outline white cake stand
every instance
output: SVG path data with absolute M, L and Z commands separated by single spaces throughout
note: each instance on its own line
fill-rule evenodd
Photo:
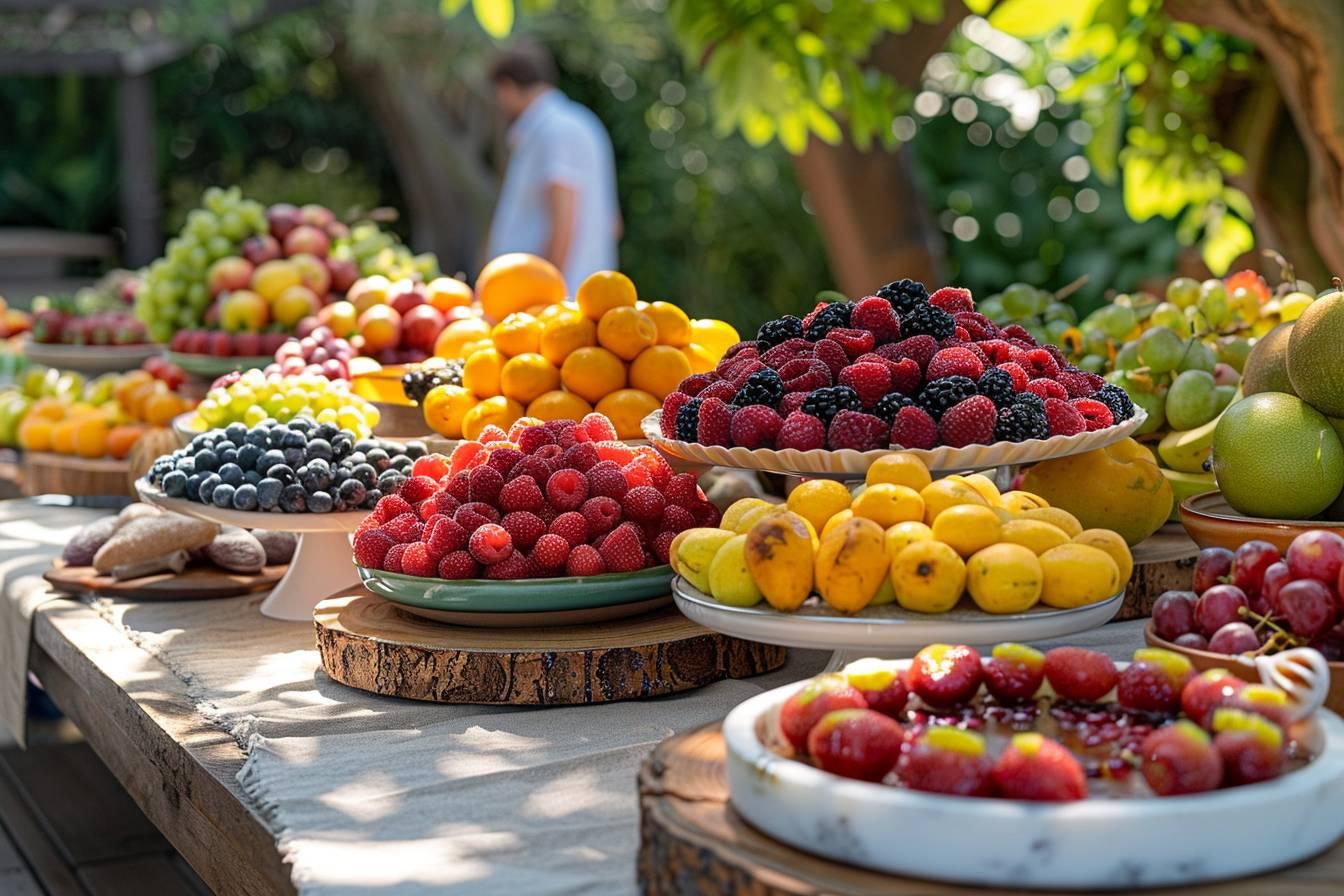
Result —
M 294 555 L 284 576 L 264 600 L 260 608 L 263 615 L 280 620 L 310 622 L 316 603 L 342 589 L 361 586 L 351 551 L 350 536 L 368 513 L 364 511 L 325 514 L 249 512 L 218 508 L 178 498 L 171 498 L 142 478 L 135 483 L 142 500 L 170 511 L 224 525 L 232 525 L 247 529 L 276 529 L 296 533 L 298 542 Z

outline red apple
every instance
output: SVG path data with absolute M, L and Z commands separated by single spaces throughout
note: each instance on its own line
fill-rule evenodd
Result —
M 332 330 L 335 335 L 346 339 L 358 331 L 358 314 L 353 303 L 341 300 L 325 306 L 319 310 L 318 317 L 321 322 Z
M 231 333 L 220 331 L 215 331 L 208 334 L 208 354 L 218 357 L 229 357 L 233 355 L 233 339 Z
M 336 222 L 335 215 L 330 209 L 318 204 L 306 204 L 298 210 L 300 220 L 302 224 L 325 230 Z
M 321 320 L 319 316 L 315 315 L 309 315 L 301 319 L 295 327 L 295 334 L 300 338 L 311 336 L 312 333 L 321 326 Z
M 270 321 L 270 308 L 265 300 L 255 292 L 241 289 L 230 293 L 221 300 L 220 325 L 229 332 L 251 331 L 258 332 Z
M 362 313 L 357 321 L 364 340 L 364 351 L 369 354 L 396 347 L 400 341 L 401 329 L 401 315 L 389 305 L 375 305 Z
M 331 275 L 324 261 L 316 256 L 306 253 L 300 253 L 290 256 L 289 260 L 299 268 L 303 285 L 310 289 L 320 299 L 327 294 L 331 286 Z
M 259 357 L 263 355 L 262 342 L 260 334 L 255 332 L 243 332 L 235 335 L 234 340 L 234 352 L 241 357 Z
M 304 285 L 295 285 L 285 289 L 272 301 L 271 310 L 274 320 L 283 327 L 290 328 L 294 326 L 304 317 L 316 314 L 321 305 L 315 294 Z
M 331 290 L 335 292 L 346 293 L 359 276 L 359 267 L 353 260 L 329 258 L 325 259 L 330 276 Z
M 413 280 L 403 279 L 395 282 L 390 286 L 388 303 L 400 314 L 404 315 L 413 308 L 426 303 L 423 292 Z
M 285 254 L 291 258 L 298 254 L 309 254 L 320 257 L 325 257 L 329 249 L 330 241 L 325 232 L 311 225 L 303 224 L 293 229 L 282 241 Z
M 283 257 L 280 244 L 276 238 L 268 234 L 246 238 L 242 244 L 242 256 L 254 266 Z
M 254 267 L 252 263 L 244 258 L 230 256 L 218 260 L 211 265 L 207 272 L 207 287 L 211 297 L 218 297 L 221 293 L 247 289 L 249 285 Z
M 420 304 L 407 311 L 402 318 L 402 342 L 405 347 L 418 349 L 427 352 L 432 351 L 437 337 L 446 324 L 442 314 L 430 304 Z
M 299 209 L 291 204 L 285 203 L 276 203 L 266 209 L 266 217 L 271 235 L 277 240 L 283 241 L 290 232 L 303 223 Z

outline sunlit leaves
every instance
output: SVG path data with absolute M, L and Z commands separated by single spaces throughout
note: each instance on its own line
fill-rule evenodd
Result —
M 1041 37 L 1061 29 L 1075 31 L 1091 19 L 1097 7 L 1104 0 L 1004 0 L 994 8 L 989 17 L 990 23 L 999 30 L 1023 39 Z
M 507 36 L 512 30 L 514 18 L 514 7 L 513 0 L 472 0 L 473 10 L 483 29 L 489 34 L 497 39 Z
M 1202 258 L 1211 271 L 1217 275 L 1225 274 L 1237 258 L 1254 247 L 1254 237 L 1251 229 L 1245 221 L 1225 211 L 1215 214 L 1206 229 L 1206 234 L 1201 246 Z

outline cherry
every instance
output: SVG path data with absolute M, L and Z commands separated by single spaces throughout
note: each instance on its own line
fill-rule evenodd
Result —
M 1229 575 L 1234 561 L 1233 551 L 1220 547 L 1208 547 L 1199 552 L 1193 573 L 1192 587 L 1194 591 L 1201 594 L 1220 583 L 1222 578 Z
M 1249 601 L 1245 593 L 1238 587 L 1231 585 L 1215 585 L 1204 592 L 1198 600 L 1195 609 L 1195 621 L 1202 635 L 1210 639 L 1217 630 L 1228 623 L 1243 620 L 1239 610 L 1249 607 Z
M 1244 543 L 1235 552 L 1231 575 L 1231 583 L 1240 588 L 1250 599 L 1259 596 L 1265 572 L 1268 567 L 1280 560 L 1280 552 L 1274 545 L 1262 540 L 1253 540 Z

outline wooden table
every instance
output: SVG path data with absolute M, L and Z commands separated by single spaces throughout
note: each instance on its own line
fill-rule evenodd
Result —
M 237 741 L 197 713 L 180 680 L 162 664 L 121 635 L 82 603 L 63 599 L 44 604 L 35 614 L 30 667 L 59 707 L 78 725 L 88 742 L 149 818 L 216 894 L 289 894 L 295 891 L 273 837 L 262 820 L 247 808 L 235 779 L 246 758 Z

